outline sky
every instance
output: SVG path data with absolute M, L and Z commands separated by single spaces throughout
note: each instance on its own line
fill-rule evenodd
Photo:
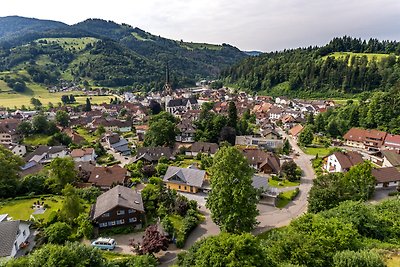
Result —
M 49 0 L 12 0 L 0 6 L 0 16 L 16 15 L 61 21 L 71 25 L 89 18 L 98 18 L 133 25 L 153 34 L 177 40 L 212 43 L 216 44 L 227 43 L 244 50 L 272 51 L 314 45 L 322 45 L 328 43 L 332 38 L 346 35 L 367 39 L 371 37 L 381 39 L 400 40 L 400 0 L 394 0 L 112 0 L 69 0 L 65 1 Z

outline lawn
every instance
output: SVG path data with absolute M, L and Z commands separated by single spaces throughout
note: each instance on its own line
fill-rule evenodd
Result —
M 49 207 L 44 214 L 36 215 L 35 214 L 35 218 L 41 218 L 47 221 L 52 211 L 56 211 L 60 209 L 62 205 L 62 197 L 58 196 L 53 196 L 49 197 L 45 197 L 43 201 L 39 198 L 35 198 L 20 200 L 13 200 L 6 202 L 0 202 L 0 214 L 7 214 L 15 220 L 29 220 L 31 215 L 34 211 L 32 208 L 33 203 L 38 201 L 43 202 L 49 206 Z
M 400 266 L 400 256 L 394 255 L 393 256 L 389 256 L 391 257 L 387 259 L 386 262 L 387 267 L 396 267 Z
M 56 43 L 60 45 L 64 50 L 83 50 L 86 46 L 86 45 L 90 43 L 92 44 L 97 43 L 98 39 L 90 37 L 84 37 L 80 38 L 43 38 L 36 41 L 45 40 L 49 43 Z
M 201 162 L 200 160 L 192 159 L 185 159 L 181 161 L 178 161 L 171 163 L 171 165 L 183 168 L 186 168 L 193 164 L 194 165 L 199 167 Z
M 99 140 L 99 137 L 93 134 L 89 133 L 90 132 L 86 129 L 81 127 L 77 127 L 79 128 L 76 128 L 76 132 L 84 138 L 87 142 L 91 143 L 95 142 Z
M 347 55 L 351 56 L 349 58 L 349 65 L 350 63 L 350 59 L 355 56 L 359 57 L 366 56 L 367 56 L 368 60 L 368 61 L 372 61 L 374 58 L 378 61 L 380 61 L 384 58 L 386 58 L 390 55 L 388 54 L 369 53 L 362 53 L 344 52 L 335 52 L 333 53 L 328 55 L 322 58 L 325 59 L 329 56 L 332 57 L 333 57 L 336 59 L 344 59 Z
M 51 138 L 51 136 L 44 135 L 40 134 L 35 134 L 37 135 L 34 135 L 27 137 L 24 138 L 22 143 L 28 145 L 34 146 L 43 145 L 47 145 L 48 142 Z
M 298 192 L 298 190 L 294 189 L 296 190 L 292 190 L 280 193 L 277 199 L 277 202 L 276 207 L 281 209 L 285 207 L 287 205 L 297 196 Z
M 306 154 L 316 156 L 318 154 L 319 157 L 324 157 L 330 154 L 330 149 L 332 148 L 318 147 L 303 147 L 302 149 Z
M 286 180 L 277 181 L 272 179 L 273 178 L 269 178 L 268 184 L 273 187 L 282 188 L 286 187 L 299 186 L 300 184 L 300 182 L 299 181 L 293 182 Z
M 173 214 L 172 214 L 168 216 L 171 221 L 172 224 L 175 230 L 176 235 L 177 233 L 176 239 L 179 236 L 183 234 L 181 230 L 183 225 L 183 217 L 179 215 Z

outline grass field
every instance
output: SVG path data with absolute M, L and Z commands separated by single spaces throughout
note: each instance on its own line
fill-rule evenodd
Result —
M 189 50 L 200 49 L 217 50 L 221 50 L 223 46 L 210 44 L 204 43 L 197 43 L 187 42 L 183 42 L 182 44 L 181 42 L 181 47 L 185 48 Z
M 43 135 L 37 134 L 39 135 L 34 135 L 24 138 L 24 139 L 22 143 L 28 145 L 34 146 L 43 145 L 47 145 L 48 141 L 51 139 L 51 136 Z
M 0 214 L 7 214 L 15 220 L 29 220 L 31 215 L 34 211 L 32 208 L 33 203 L 38 201 L 43 202 L 49 206 L 49 207 L 44 214 L 36 215 L 35 214 L 35 218 L 47 220 L 51 212 L 52 211 L 56 211 L 61 208 L 62 204 L 62 197 L 58 196 L 53 196 L 45 198 L 43 201 L 39 198 L 36 198 L 20 200 L 14 200 L 7 202 L 0 202 Z
M 392 256 L 386 260 L 386 263 L 387 267 L 396 267 L 400 266 L 400 255 L 394 255 Z
M 291 182 L 287 180 L 277 181 L 270 178 L 268 182 L 269 185 L 273 187 L 281 188 L 288 187 L 296 186 L 300 185 L 300 182 Z
M 319 157 L 324 157 L 330 154 L 330 148 L 318 147 L 304 147 L 306 148 L 302 148 L 305 154 L 312 155 L 316 156 L 318 154 Z
M 92 44 L 98 41 L 98 39 L 90 37 L 83 37 L 81 38 L 44 38 L 36 40 L 39 41 L 45 40 L 49 43 L 56 43 L 60 45 L 64 50 L 83 50 L 87 44 L 91 43 Z
M 380 61 L 384 58 L 386 58 L 390 55 L 388 54 L 369 53 L 362 53 L 344 52 L 335 52 L 323 57 L 323 59 L 326 59 L 329 55 L 329 57 L 333 57 L 336 59 L 344 59 L 347 55 L 351 56 L 349 58 L 349 63 L 350 65 L 350 60 L 351 58 L 356 56 L 357 57 L 367 56 L 368 60 L 368 61 L 372 61 L 374 59 L 378 60 L 376 61 Z
M 95 142 L 98 140 L 99 140 L 99 136 L 94 135 L 88 132 L 85 128 L 79 127 L 77 129 L 76 127 L 76 132 L 83 137 L 86 141 L 90 143 Z
M 279 198 L 278 196 L 276 207 L 281 209 L 283 208 L 290 203 L 297 194 L 296 191 L 298 190 L 292 190 L 288 191 L 280 193 Z

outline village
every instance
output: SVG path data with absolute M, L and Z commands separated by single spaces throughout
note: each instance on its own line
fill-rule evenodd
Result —
M 72 158 L 78 179 L 72 182 L 78 190 L 96 187 L 100 192 L 89 207 L 87 218 L 94 227 L 94 236 L 113 237 L 117 242 L 117 252 L 132 254 L 135 243 L 142 241 L 145 228 L 154 222 L 168 236 L 165 223 L 161 223 L 159 211 L 149 206 L 148 191 L 158 186 L 164 190 L 179 193 L 174 197 L 187 206 L 183 212 L 170 215 L 169 221 L 176 229 L 172 241 L 175 245 L 159 255 L 161 263 L 167 264 L 175 259 L 179 248 L 187 248 L 200 238 L 218 234 L 218 226 L 213 223 L 206 205 L 207 196 L 210 191 L 210 169 L 214 156 L 221 147 L 232 145 L 241 151 L 253 170 L 252 185 L 259 192 L 258 217 L 259 224 L 253 233 L 261 233 L 272 227 L 284 226 L 307 210 L 307 197 L 316 173 L 346 172 L 358 164 L 368 160 L 373 166 L 377 199 L 385 198 L 397 192 L 400 179 L 400 135 L 394 135 L 381 131 L 352 128 L 341 138 L 332 138 L 329 145 L 313 147 L 319 152 L 310 153 L 299 140 L 309 116 L 316 116 L 340 105 L 333 100 L 307 100 L 279 97 L 259 96 L 226 88 L 212 89 L 208 86 L 173 90 L 167 78 L 163 91 L 137 94 L 127 92 L 119 96 L 118 101 L 91 106 L 89 97 L 86 106 L 82 109 L 67 105 L 40 110 L 0 110 L 0 145 L 23 159 L 19 174 L 21 178 L 44 173 L 56 158 Z M 15 257 L 34 247 L 36 238 L 39 233 L 36 214 L 49 213 L 43 203 L 35 204 L 35 211 L 27 218 L 19 218 L 7 213 L 0 215 L 0 232 L 11 234 L 7 241 L 11 245 L 0 257 Z M 157 115 L 162 120 L 173 120 L 176 131 L 171 140 L 160 145 L 155 141 L 149 143 L 150 131 Z M 33 129 L 37 128 L 38 116 L 44 117 L 47 122 L 57 122 L 55 131 L 60 138 L 25 129 L 30 122 Z M 209 115 L 211 119 L 221 115 L 229 120 L 216 136 L 206 135 L 205 131 L 213 131 L 205 126 Z M 198 220 L 186 230 L 179 229 L 179 220 L 185 220 L 192 209 L 198 213 Z M 232 130 L 229 123 L 231 117 L 236 118 L 236 129 Z M 109 231 L 109 229 L 129 227 L 130 231 Z M 161 129 L 156 134 L 171 136 Z M 20 229 L 16 238 L 11 229 Z M 0 214 L 4 209 L 4 203 L 0 208 Z M 321 164 L 312 164 L 317 159 Z M 237 126 L 239 121 L 245 126 Z

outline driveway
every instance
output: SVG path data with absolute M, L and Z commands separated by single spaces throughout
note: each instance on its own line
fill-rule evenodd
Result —
M 107 143 L 102 143 L 103 147 L 106 148 L 107 153 L 108 153 L 114 156 L 115 160 L 122 162 L 119 164 L 122 168 L 123 167 L 130 162 L 129 161 L 133 158 L 130 156 L 123 156 L 120 154 L 113 151 L 112 149 L 108 148 Z

